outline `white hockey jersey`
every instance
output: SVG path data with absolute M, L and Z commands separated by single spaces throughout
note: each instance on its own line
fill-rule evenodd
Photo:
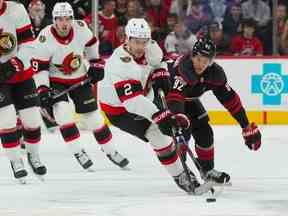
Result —
M 21 60 L 24 65 L 24 71 L 16 74 L 11 81 L 16 82 L 25 80 L 31 77 L 33 72 L 31 68 L 31 64 L 30 62 L 32 53 L 30 44 L 34 40 L 34 36 L 30 19 L 23 5 L 19 3 L 7 1 L 3 1 L 3 6 L 0 11 L 0 62 L 3 63 L 16 56 Z
M 136 61 L 130 53 L 125 48 L 125 44 L 115 49 L 111 57 L 106 61 L 105 68 L 105 75 L 103 80 L 98 84 L 98 91 L 101 109 L 105 112 L 111 115 L 120 115 L 126 112 L 134 113 L 144 117 L 152 121 L 152 115 L 160 110 L 152 103 L 154 95 L 149 85 L 151 84 L 150 79 L 151 72 L 157 68 L 148 64 L 147 59 L 143 55 L 143 58 Z M 167 67 L 167 65 L 161 65 L 161 67 Z
M 41 85 L 49 85 L 48 76 L 50 81 L 66 84 L 73 84 L 86 79 L 87 68 L 86 67 L 85 60 L 92 61 L 98 58 L 98 44 L 96 38 L 86 24 L 82 21 L 73 21 L 71 30 L 67 37 L 59 37 L 53 25 L 49 25 L 40 32 L 34 46 L 33 65 L 37 71 L 37 73 L 34 77 L 38 86 Z

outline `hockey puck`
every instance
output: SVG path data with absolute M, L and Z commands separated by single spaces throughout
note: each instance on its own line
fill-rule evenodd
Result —
M 206 202 L 210 203 L 211 202 L 216 202 L 216 198 L 208 198 L 207 197 Z

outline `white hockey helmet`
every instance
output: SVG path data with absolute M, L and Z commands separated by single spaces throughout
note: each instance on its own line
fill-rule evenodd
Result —
M 147 23 L 145 19 L 141 18 L 131 18 L 128 22 L 125 28 L 125 32 L 129 40 L 130 37 L 137 38 L 146 39 L 150 39 L 151 37 L 151 30 L 148 23 Z
M 74 12 L 72 6 L 67 2 L 59 2 L 55 4 L 53 8 L 52 14 L 53 18 L 53 22 L 54 21 L 56 17 L 65 17 L 65 16 L 74 18 Z

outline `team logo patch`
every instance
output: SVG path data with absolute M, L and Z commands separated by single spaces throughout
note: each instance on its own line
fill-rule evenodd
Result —
M 80 55 L 76 55 L 72 52 L 71 51 L 64 59 L 62 65 L 56 65 L 59 69 L 60 70 L 65 74 L 71 74 L 79 69 L 82 63 L 82 59 Z
M 125 63 L 127 63 L 131 61 L 131 57 L 127 56 L 123 57 L 120 57 L 121 60 Z
M 39 38 L 39 42 L 44 43 L 46 41 L 46 37 L 44 35 L 40 35 Z
M 13 51 L 15 49 L 16 45 L 16 39 L 14 35 L 8 32 L 2 32 L 0 35 L 0 55 L 7 55 Z

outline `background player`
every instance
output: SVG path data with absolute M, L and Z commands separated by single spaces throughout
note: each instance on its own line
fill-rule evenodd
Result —
M 39 103 L 35 88 L 35 84 L 32 78 L 33 72 L 30 65 L 31 53 L 29 45 L 34 39 L 32 28 L 28 14 L 22 4 L 13 2 L 0 0 L 0 89 L 0 114 L 1 118 L 0 125 L 0 134 L 2 145 L 5 150 L 10 161 L 13 172 L 16 179 L 20 179 L 23 184 L 25 182 L 23 178 L 27 175 L 20 152 L 20 143 L 16 125 L 17 121 L 16 108 L 19 112 L 19 115 L 22 122 L 24 140 L 27 150 L 28 163 L 36 174 L 42 176 L 46 173 L 46 167 L 41 163 L 39 155 L 39 147 L 41 136 L 40 125 L 41 119 L 38 105 Z
M 90 78 L 92 83 L 94 84 L 103 79 L 104 71 L 102 63 L 98 56 L 97 49 L 97 40 L 84 22 L 80 21 L 74 21 L 74 15 L 73 10 L 70 4 L 66 2 L 56 3 L 53 9 L 53 24 L 48 26 L 41 31 L 35 44 L 35 53 L 33 65 L 38 73 L 34 76 L 37 81 L 38 91 L 42 106 L 47 108 L 53 105 L 54 116 L 56 121 L 59 125 L 62 136 L 83 168 L 87 169 L 92 166 L 92 162 L 84 150 L 80 145 L 80 134 L 73 118 L 73 110 L 69 102 L 68 95 L 66 94 L 54 100 L 52 98 L 53 94 L 61 92 L 74 84 Z M 127 166 L 129 161 L 115 150 L 111 132 L 99 110 L 97 110 L 97 103 L 96 99 L 92 93 L 90 84 L 85 84 L 68 93 L 75 106 L 76 112 L 81 114 L 81 118 L 89 129 L 93 131 L 95 138 L 103 150 L 111 161 L 121 167 Z M 86 59 L 90 62 L 88 72 L 84 63 Z
M 213 61 L 216 53 L 216 48 L 212 41 L 204 38 L 200 38 L 193 47 L 192 54 L 185 56 L 181 56 L 174 62 L 174 66 L 170 67 L 170 71 L 173 76 L 173 87 L 167 96 L 168 105 L 173 113 L 185 113 L 189 118 L 191 122 L 189 129 L 184 131 L 187 143 L 192 135 L 195 141 L 195 149 L 201 166 L 204 172 L 204 178 L 212 180 L 216 183 L 228 183 L 230 179 L 229 174 L 214 169 L 214 142 L 213 131 L 209 123 L 209 117 L 199 98 L 204 93 L 211 90 L 218 100 L 230 113 L 237 121 L 241 127 L 245 143 L 251 150 L 259 150 L 261 143 L 261 135 L 256 123 L 249 123 L 245 110 L 240 100 L 239 96 L 228 83 L 225 73 L 222 67 Z

